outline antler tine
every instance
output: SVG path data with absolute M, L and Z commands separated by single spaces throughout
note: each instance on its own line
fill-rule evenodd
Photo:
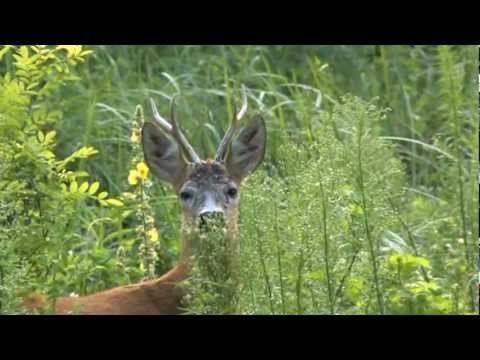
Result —
M 246 88 L 242 83 L 242 105 L 238 114 L 236 111 L 235 104 L 233 104 L 234 110 L 234 117 L 231 124 L 229 128 L 226 132 L 218 148 L 215 160 L 218 161 L 224 161 L 225 156 L 228 148 L 228 146 L 232 139 L 234 134 L 239 127 L 240 121 L 246 113 L 248 108 L 248 104 L 246 92 Z
M 150 102 L 154 119 L 159 126 L 165 131 L 170 134 L 171 134 L 172 130 L 172 126 L 171 125 L 167 120 L 160 116 L 155 103 L 153 99 L 149 98 Z
M 240 110 L 236 116 L 236 120 L 238 121 L 242 120 L 241 119 L 245 114 L 248 108 L 248 104 L 245 85 L 242 84 L 241 88 L 242 90 L 242 106 Z
M 176 95 L 171 100 L 170 108 L 172 125 L 172 131 L 177 140 L 187 153 L 193 163 L 201 163 L 201 158 L 197 154 L 186 138 L 183 134 L 178 125 L 176 118 Z
M 201 159 L 196 153 L 192 146 L 189 143 L 181 131 L 176 120 L 175 109 L 176 111 L 176 98 L 175 96 L 171 98 L 170 106 L 171 120 L 171 124 L 165 119 L 159 115 L 158 111 L 154 102 L 152 98 L 150 98 L 151 105 L 154 118 L 156 122 L 164 131 L 173 136 L 176 141 L 185 152 L 191 162 L 196 163 L 201 163 Z

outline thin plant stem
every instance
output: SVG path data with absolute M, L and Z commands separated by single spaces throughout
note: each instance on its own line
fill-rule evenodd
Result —
M 333 296 L 334 296 L 331 277 L 329 260 L 330 262 L 329 243 L 329 237 L 327 233 L 327 207 L 323 185 L 322 181 L 319 182 L 320 187 L 320 191 L 322 204 L 322 227 L 324 242 L 325 270 L 327 281 L 328 298 L 330 311 L 331 314 L 334 314 L 335 310 L 334 309 L 334 304 L 335 302 Z
M 280 235 L 278 227 L 278 220 L 277 205 L 275 201 L 273 202 L 274 206 L 275 229 L 276 251 L 276 256 L 279 275 L 280 291 L 281 296 L 282 310 L 283 314 L 286 314 L 285 295 L 284 290 L 283 273 L 281 257 L 280 250 Z
M 409 240 L 410 246 L 412 247 L 415 256 L 420 257 L 419 252 L 414 239 L 412 232 L 411 232 L 409 227 L 402 217 L 401 216 L 391 197 L 388 197 L 388 199 L 389 203 L 401 226 L 402 226 L 406 233 Z M 426 282 L 430 282 L 430 279 L 423 265 L 420 268 L 424 279 Z
M 452 76 L 452 72 L 456 70 L 451 62 L 450 49 L 445 47 L 445 59 L 446 65 L 445 69 L 448 81 L 449 90 L 448 95 L 448 99 L 450 103 L 451 115 L 453 122 L 456 141 L 455 143 L 456 157 L 455 164 L 456 162 L 458 196 L 458 205 L 460 214 L 461 226 L 461 236 L 464 241 L 464 249 L 467 268 L 475 268 L 472 265 L 472 257 L 470 253 L 465 208 L 464 180 L 462 163 L 463 157 L 463 152 L 459 142 L 462 136 L 460 120 L 458 114 L 457 91 L 455 88 L 455 82 Z M 471 311 L 475 311 L 476 296 L 472 286 L 469 286 L 469 290 L 471 301 L 470 303 Z
M 358 182 L 362 199 L 361 204 L 363 212 L 363 217 L 365 229 L 365 233 L 367 238 L 371 261 L 372 265 L 372 269 L 374 280 L 375 291 L 377 300 L 377 304 L 379 308 L 381 315 L 385 313 L 384 305 L 380 287 L 378 272 L 378 268 L 374 243 L 374 240 L 370 231 L 368 212 L 365 190 L 364 185 L 362 162 L 362 146 L 363 128 L 363 124 L 360 120 L 360 127 L 357 131 L 358 138 L 357 139 L 358 144 L 357 153 L 358 175 Z
M 263 251 L 262 241 L 259 232 L 257 225 L 255 223 L 255 229 L 257 238 L 255 242 L 257 245 L 262 271 L 267 291 L 270 309 L 273 316 L 275 313 L 274 305 L 273 303 L 272 288 L 270 278 L 267 271 L 265 260 L 265 255 Z M 254 218 L 257 219 L 256 212 L 256 205 L 253 210 L 254 214 Z

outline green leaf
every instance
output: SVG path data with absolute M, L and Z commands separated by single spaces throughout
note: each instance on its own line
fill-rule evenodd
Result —
M 71 154 L 77 156 L 75 157 L 85 158 L 98 153 L 98 151 L 92 147 L 84 146 L 78 150 L 73 154 Z
M 30 57 L 29 56 L 28 51 L 28 47 L 26 46 L 21 46 L 19 50 L 20 51 L 18 51 L 21 56 L 21 57 L 26 58 Z
M 108 196 L 108 192 L 104 192 L 106 191 L 102 192 L 98 195 L 98 199 L 100 200 L 104 199 Z
M 89 186 L 89 183 L 87 182 L 83 182 L 81 186 L 79 187 L 78 191 L 81 193 L 85 193 L 87 190 Z
M 401 264 L 402 260 L 402 254 L 394 254 L 389 256 L 388 261 L 390 265 L 396 265 L 400 262 Z
M 428 259 L 408 254 L 400 254 L 396 253 L 389 256 L 388 261 L 390 265 L 394 265 L 395 266 L 399 263 L 402 265 L 419 265 L 425 267 L 430 267 L 430 262 Z
M 12 45 L 8 45 L 6 46 L 1 50 L 0 51 L 0 62 L 1 60 L 6 53 L 13 47 Z
M 309 279 L 312 280 L 321 281 L 325 279 L 325 272 L 323 271 L 313 271 L 315 272 L 310 272 L 305 276 Z
M 91 185 L 89 191 L 88 190 L 89 195 L 92 195 L 93 196 L 99 188 L 100 185 L 101 184 L 97 181 L 92 184 Z
M 30 83 L 26 88 L 27 90 L 31 90 L 37 86 L 38 86 L 39 83 L 37 82 L 32 82 L 34 83 Z
M 41 154 L 47 159 L 51 159 L 55 158 L 55 154 L 52 151 L 48 150 L 43 150 Z
M 67 51 L 67 56 L 70 57 L 68 58 L 77 56 L 81 51 L 82 50 L 82 46 L 78 45 L 61 45 L 57 46 L 57 49 L 62 49 Z
M 412 256 L 410 261 L 415 264 L 417 264 L 424 267 L 429 267 L 430 265 L 430 261 L 427 259 L 422 257 Z
M 48 132 L 45 136 L 45 141 L 46 143 L 50 143 L 55 137 L 56 135 L 56 131 L 52 131 Z
M 81 56 L 89 55 L 90 54 L 94 52 L 91 50 L 85 50 L 81 52 L 80 55 Z
M 365 283 L 363 279 L 356 277 L 352 277 L 348 279 L 347 280 L 345 286 L 345 292 L 346 296 L 351 300 L 349 301 L 356 301 L 361 291 L 364 287 Z
M 78 184 L 75 180 L 71 182 L 69 189 L 70 192 L 73 193 L 77 192 L 78 188 Z
M 115 207 L 120 207 L 124 205 L 120 200 L 115 199 L 111 198 L 112 199 L 107 199 L 106 202 L 110 205 L 117 206 Z
M 451 160 L 455 160 L 455 157 L 443 150 L 439 148 L 429 144 L 423 142 L 418 140 L 408 138 L 391 136 L 383 136 L 382 139 L 391 140 L 403 141 L 412 143 L 420 145 L 429 150 L 435 151 L 443 155 L 449 159 Z

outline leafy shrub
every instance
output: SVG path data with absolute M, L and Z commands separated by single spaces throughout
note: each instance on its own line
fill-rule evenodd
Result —
M 9 311 L 18 305 L 18 295 L 30 291 L 37 290 L 59 295 L 68 287 L 72 276 L 79 282 L 78 272 L 82 272 L 82 265 L 73 255 L 74 246 L 85 247 L 84 243 L 79 241 L 79 235 L 87 238 L 86 233 L 75 231 L 73 226 L 79 219 L 75 216 L 81 206 L 88 206 L 93 214 L 99 215 L 104 211 L 96 206 L 122 206 L 121 202 L 114 198 L 108 198 L 107 192 L 99 191 L 99 182 L 79 181 L 90 176 L 84 171 L 71 170 L 71 165 L 80 159 L 86 159 L 96 154 L 97 150 L 89 146 L 82 146 L 64 159 L 60 159 L 55 155 L 56 137 L 55 127 L 62 117 L 62 108 L 52 99 L 65 82 L 80 80 L 71 70 L 92 51 L 82 50 L 82 46 L 22 46 L 17 48 L 5 47 L 1 52 L 1 57 L 10 57 L 11 67 L 0 80 L 0 241 L 2 269 L 2 307 Z M 102 263 L 109 260 L 98 251 L 89 260 L 96 264 L 96 271 Z
M 347 118 L 341 139 L 336 138 L 332 122 L 324 124 L 315 134 L 316 142 L 307 145 L 287 144 L 282 148 L 283 160 L 278 170 L 280 177 L 256 177 L 248 186 L 242 209 L 242 224 L 244 263 L 247 268 L 246 277 L 250 286 L 257 294 L 255 306 L 248 302 L 245 306 L 256 311 L 274 313 L 335 313 L 348 310 L 344 287 L 359 312 L 371 311 L 376 312 L 384 311 L 384 292 L 381 276 L 384 271 L 381 262 L 385 255 L 381 247 L 383 234 L 394 227 L 394 215 L 389 202 L 393 194 L 401 194 L 402 168 L 392 149 L 370 133 L 366 121 L 380 121 L 384 113 L 371 104 L 365 103 L 356 98 L 348 97 L 334 109 L 332 121 L 339 123 Z M 363 297 L 351 288 L 362 286 Z M 353 272 L 358 274 L 351 278 Z

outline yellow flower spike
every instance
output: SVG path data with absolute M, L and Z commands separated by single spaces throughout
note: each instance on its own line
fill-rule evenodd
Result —
M 147 235 L 150 241 L 155 242 L 159 241 L 158 240 L 158 233 L 156 229 L 154 228 L 151 229 L 147 231 Z
M 131 135 L 130 140 L 134 143 L 139 143 L 140 139 L 139 131 L 137 130 L 133 130 Z
M 128 183 L 131 185 L 137 185 L 138 183 L 138 178 L 140 177 L 138 172 L 136 171 L 138 170 L 130 170 L 129 172 L 128 179 Z
M 139 175 L 142 179 L 146 179 L 148 175 L 149 171 L 149 169 L 145 163 L 143 162 L 139 162 L 141 163 L 137 164 L 136 168 Z

